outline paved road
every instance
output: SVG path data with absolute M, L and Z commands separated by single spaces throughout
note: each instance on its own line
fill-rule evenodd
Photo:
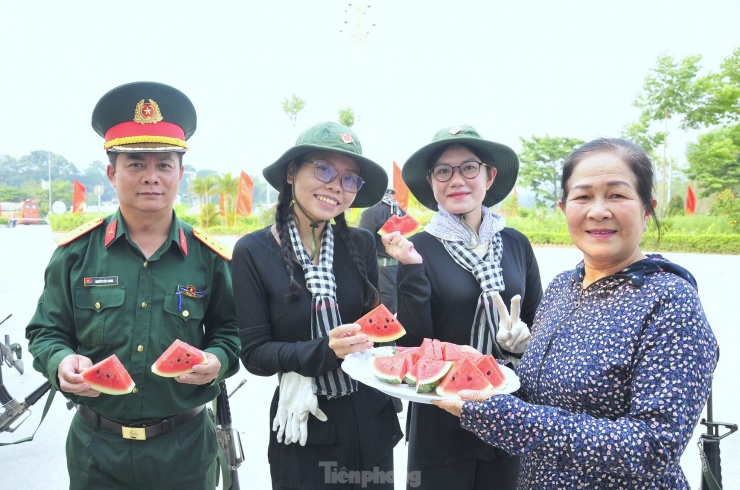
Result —
M 12 312 L 13 316 L 0 327 L 0 334 L 9 334 L 11 342 L 19 342 L 23 348 L 26 371 L 22 376 L 5 368 L 3 373 L 5 384 L 13 395 L 22 399 L 44 380 L 33 370 L 24 335 L 24 328 L 33 313 L 43 285 L 43 271 L 55 247 L 49 227 L 44 225 L 0 228 L 0 320 Z M 728 256 L 666 253 L 667 257 L 688 268 L 698 279 L 703 304 L 722 349 L 722 355 L 715 377 L 714 416 L 716 420 L 740 423 L 740 395 L 734 375 L 740 371 L 740 328 L 737 312 L 737 288 L 732 286 L 740 275 L 740 256 Z M 68 484 L 64 453 L 64 443 L 68 425 L 73 413 L 67 410 L 62 397 L 57 396 L 46 419 L 32 442 L 8 447 L 0 447 L 0 474 L 3 480 L 2 488 L 16 488 L 28 490 L 45 490 L 66 488 Z M 262 378 L 251 375 L 243 369 L 226 383 L 231 390 L 244 378 L 248 382 L 231 399 L 234 424 L 241 434 L 247 460 L 239 469 L 242 488 L 262 490 L 270 488 L 266 451 L 269 434 L 268 408 L 272 393 L 277 383 L 276 377 Z M 573 248 L 536 248 L 536 252 L 545 285 L 557 273 L 572 266 L 579 260 L 580 252 Z M 725 490 L 740 490 L 740 435 L 734 435 L 721 442 Z M 695 436 L 702 432 L 699 427 L 682 460 L 682 464 L 693 488 L 699 488 L 701 475 Z M 35 406 L 32 414 L 15 433 L 0 434 L 0 442 L 8 442 L 31 435 L 39 421 L 44 399 Z M 403 471 L 406 460 L 406 448 L 401 442 L 396 449 L 396 468 Z M 224 239 L 226 243 L 233 244 L 233 239 Z

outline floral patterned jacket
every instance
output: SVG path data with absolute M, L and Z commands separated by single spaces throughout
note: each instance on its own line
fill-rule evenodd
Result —
M 557 276 L 549 286 L 537 312 L 531 342 L 517 370 L 522 386 L 516 396 L 499 394 L 482 403 L 465 402 L 460 425 L 493 445 L 522 456 L 518 489 L 608 488 L 613 489 L 689 489 L 679 459 L 691 436 L 706 403 L 719 353 L 717 343 L 705 316 L 693 277 L 684 269 L 655 254 L 582 290 L 583 266 Z

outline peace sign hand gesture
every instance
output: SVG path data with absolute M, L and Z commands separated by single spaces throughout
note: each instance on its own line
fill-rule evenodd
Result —
M 520 321 L 520 305 L 521 299 L 520 295 L 515 295 L 511 301 L 511 315 L 509 312 L 503 300 L 497 291 L 492 294 L 500 316 L 498 331 L 496 337 L 496 341 L 502 348 L 511 353 L 520 354 L 525 351 L 529 343 L 531 335 L 529 330 L 526 324 Z

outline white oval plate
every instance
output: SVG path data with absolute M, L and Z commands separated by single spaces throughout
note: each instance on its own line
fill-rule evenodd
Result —
M 434 400 L 454 399 L 458 397 L 443 397 L 433 393 L 427 394 L 417 393 L 415 389 L 404 383 L 398 384 L 387 383 L 379 380 L 372 373 L 370 364 L 374 357 L 393 355 L 393 347 L 379 347 L 369 349 L 362 353 L 354 353 L 347 356 L 342 363 L 342 370 L 354 379 L 389 395 L 408 401 L 430 404 Z M 520 389 L 520 382 L 514 371 L 505 366 L 499 365 L 505 377 L 506 384 L 497 391 L 500 393 L 512 393 Z

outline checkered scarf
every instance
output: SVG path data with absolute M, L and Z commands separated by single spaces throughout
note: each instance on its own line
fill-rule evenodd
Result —
M 505 288 L 502 271 L 500 264 L 503 251 L 503 246 L 500 232 L 505 225 L 504 219 L 493 213 L 487 208 L 483 206 L 483 219 L 480 229 L 480 235 L 471 241 L 470 233 L 461 223 L 461 217 L 452 214 L 440 207 L 439 211 L 433 218 L 425 230 L 439 239 L 449 254 L 462 268 L 471 272 L 479 284 L 481 289 L 471 331 L 470 345 L 485 354 L 491 354 L 500 359 L 506 359 L 495 340 L 499 322 L 499 315 L 493 297 L 493 291 L 501 291 Z M 478 256 L 468 245 L 472 241 L 489 242 L 488 250 L 485 259 Z
M 391 211 L 391 215 L 403 216 L 403 214 L 399 206 L 397 201 L 393 196 L 389 194 L 385 194 L 381 201 L 382 202 L 389 206 Z
M 289 221 L 289 228 L 293 250 L 305 274 L 306 286 L 312 297 L 311 335 L 313 339 L 327 336 L 330 330 L 342 324 L 336 300 L 336 282 L 332 269 L 334 253 L 334 243 L 332 225 L 326 223 L 319 255 L 319 265 L 314 265 L 300 239 L 297 227 L 291 215 Z M 313 390 L 316 395 L 324 395 L 331 398 L 347 395 L 357 390 L 356 382 L 341 370 L 336 369 L 313 378 Z

